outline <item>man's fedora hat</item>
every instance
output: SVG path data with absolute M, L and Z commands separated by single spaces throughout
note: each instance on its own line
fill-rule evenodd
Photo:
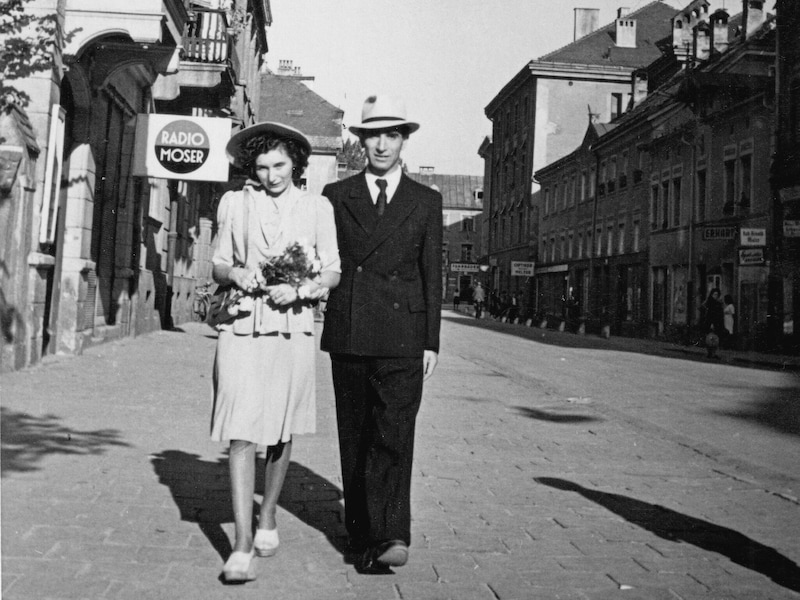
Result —
M 292 127 L 278 122 L 261 122 L 248 127 L 239 131 L 231 137 L 226 146 L 225 152 L 228 159 L 235 167 L 242 167 L 241 158 L 241 148 L 248 141 L 254 137 L 264 135 L 270 135 L 274 137 L 281 137 L 295 140 L 303 146 L 310 155 L 311 151 L 311 144 L 304 134 Z
M 360 124 L 349 127 L 350 131 L 357 135 L 371 130 L 401 127 L 405 127 L 410 134 L 419 129 L 419 124 L 406 119 L 406 108 L 402 99 L 396 96 L 384 95 L 374 95 L 367 98 L 362 109 L 362 120 Z

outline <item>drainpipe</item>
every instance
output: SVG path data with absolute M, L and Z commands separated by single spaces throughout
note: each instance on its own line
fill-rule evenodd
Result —
M 687 318 L 686 345 L 691 345 L 692 341 L 691 331 L 693 322 L 694 304 L 694 261 L 693 257 L 694 239 L 695 205 L 696 201 L 696 177 L 697 173 L 696 162 L 696 144 L 695 135 L 697 130 L 696 117 L 695 115 L 694 129 L 691 141 L 686 141 L 681 135 L 681 143 L 691 146 L 691 164 L 690 209 L 688 227 L 688 244 L 687 277 Z

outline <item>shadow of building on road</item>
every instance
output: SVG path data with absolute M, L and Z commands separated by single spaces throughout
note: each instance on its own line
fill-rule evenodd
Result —
M 153 456 L 151 462 L 160 483 L 168 487 L 183 521 L 195 523 L 225 561 L 232 551 L 231 542 L 221 525 L 233 522 L 228 462 L 228 458 L 220 458 L 215 461 L 203 460 L 198 455 L 176 450 L 166 450 Z M 291 461 L 279 500 L 279 505 L 305 523 L 323 533 L 334 548 L 343 554 L 346 540 L 341 517 L 341 492 L 337 486 L 304 466 Z M 264 486 L 264 456 L 259 453 L 256 468 L 256 494 L 262 494 Z M 254 500 L 253 516 L 257 517 L 259 506 Z
M 737 564 L 766 576 L 785 588 L 800 593 L 800 567 L 774 549 L 764 545 L 734 530 L 677 512 L 659 505 L 652 504 L 618 494 L 589 489 L 568 480 L 548 477 L 536 477 L 535 482 L 560 490 L 577 493 L 618 515 L 626 520 L 668 541 L 688 543 L 704 550 L 720 554 Z
M 95 455 L 103 453 L 109 446 L 129 446 L 121 440 L 119 431 L 112 429 L 84 431 L 64 426 L 60 417 L 50 414 L 37 416 L 0 407 L 0 459 L 2 476 L 5 477 L 14 472 L 31 472 L 39 469 L 39 463 L 49 455 Z
M 779 432 L 795 435 L 800 435 L 800 395 L 800 386 L 766 388 L 759 391 L 760 398 L 751 401 L 749 408 L 737 410 L 714 411 L 718 414 L 730 417 L 751 421 Z

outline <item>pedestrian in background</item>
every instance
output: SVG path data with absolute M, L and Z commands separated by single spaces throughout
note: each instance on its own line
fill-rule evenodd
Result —
M 453 297 L 453 309 L 458 311 L 460 303 L 461 295 L 459 290 L 456 290 Z
M 725 342 L 727 347 L 731 347 L 733 345 L 734 335 L 735 307 L 732 295 L 726 294 L 724 297 L 723 320 L 723 324 L 725 332 Z
M 477 282 L 474 289 L 473 294 L 473 300 L 475 312 L 475 318 L 481 319 L 482 315 L 485 301 L 485 291 L 481 283 Z
M 333 203 L 342 262 L 342 284 L 330 294 L 321 347 L 331 355 L 345 503 L 345 524 L 349 535 L 350 551 L 361 555 L 355 564 L 360 573 L 381 573 L 407 563 L 411 538 L 410 492 L 416 416 L 420 406 L 424 380 L 433 375 L 438 359 L 442 295 L 442 198 L 440 193 L 409 178 L 402 171 L 401 153 L 418 124 L 407 119 L 404 103 L 396 96 L 370 96 L 363 106 L 362 123 L 349 129 L 358 136 L 368 161 L 365 172 L 326 186 L 323 193 Z
M 304 172 L 312 146 L 301 132 L 282 124 L 266 122 L 246 128 L 232 137 L 225 149 L 232 163 L 247 170 L 249 177 L 242 190 L 225 193 L 220 202 L 217 218 L 219 231 L 212 260 L 214 280 L 221 285 L 232 285 L 247 293 L 234 320 L 217 326 L 219 332 L 214 367 L 214 402 L 211 426 L 212 440 L 229 442 L 229 464 L 235 531 L 233 551 L 223 567 L 223 576 L 228 583 L 254 580 L 253 557 L 274 555 L 279 543 L 276 520 L 277 502 L 290 461 L 292 435 L 315 432 L 315 363 L 314 320 L 311 302 L 338 285 L 340 266 L 332 207 L 326 198 L 299 190 L 293 182 Z M 266 286 L 259 264 L 281 254 L 288 246 L 301 241 L 312 246 L 321 263 L 320 276 L 297 287 L 288 283 Z M 252 528 L 257 444 L 266 446 L 265 488 L 255 537 Z
M 704 331 L 706 335 L 705 344 L 706 342 L 707 356 L 714 359 L 720 342 L 720 338 L 724 333 L 724 313 L 722 301 L 720 300 L 721 293 L 718 288 L 713 288 L 709 293 L 706 300 L 703 305 L 704 313 Z

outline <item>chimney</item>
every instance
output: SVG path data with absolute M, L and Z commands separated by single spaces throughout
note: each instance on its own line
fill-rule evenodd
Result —
M 637 20 L 625 17 L 621 17 L 616 20 L 616 46 L 622 48 L 636 48 L 637 46 L 636 40 Z
M 632 107 L 636 107 L 647 97 L 648 91 L 648 76 L 646 70 L 637 70 L 632 73 L 631 83 L 632 81 Z
M 599 9 L 591 8 L 574 8 L 574 41 L 587 35 L 595 31 L 599 25 Z
M 707 61 L 710 57 L 710 28 L 707 22 L 701 22 L 693 29 L 693 57 L 695 61 Z
M 617 18 L 620 19 L 626 16 L 630 13 L 630 8 L 626 7 L 619 7 L 617 11 Z
M 743 0 L 743 11 L 742 15 L 743 21 L 743 26 L 746 26 L 746 33 L 745 38 L 749 38 L 753 32 L 762 26 L 766 20 L 766 12 L 764 9 L 764 0 Z
M 728 22 L 729 16 L 726 10 L 720 9 L 711 14 L 711 34 L 710 47 L 712 52 L 719 53 L 723 53 L 727 50 L 729 43 L 729 35 Z

